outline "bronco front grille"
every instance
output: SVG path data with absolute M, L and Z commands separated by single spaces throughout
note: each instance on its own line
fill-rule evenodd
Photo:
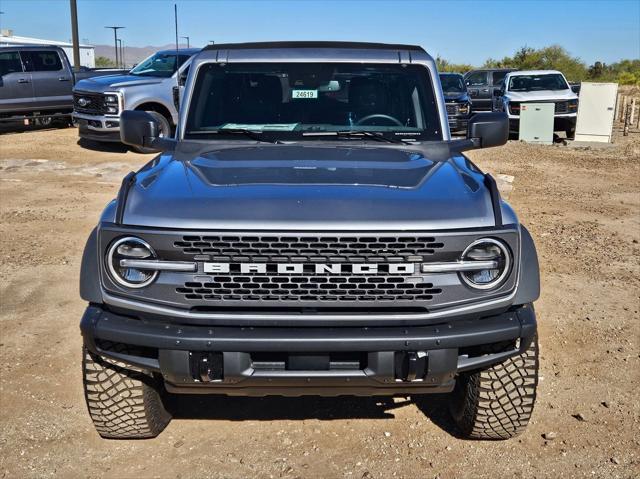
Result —
M 173 245 L 188 255 L 206 255 L 212 262 L 227 263 L 265 263 L 269 264 L 296 263 L 312 264 L 323 263 L 333 264 L 382 263 L 421 263 L 445 245 L 432 236 L 292 236 L 221 236 L 185 236 Z M 422 283 L 409 276 L 380 271 L 376 275 L 344 272 L 338 274 L 316 275 L 305 272 L 298 274 L 278 274 L 270 267 L 267 273 L 241 273 L 235 270 L 226 275 L 211 275 L 207 281 L 187 282 L 175 291 L 188 300 L 237 301 L 400 301 L 429 301 L 442 291 L 429 283 Z
M 258 236 L 184 236 L 181 241 L 176 241 L 173 245 L 189 255 L 209 255 L 211 261 L 224 262 L 312 263 L 337 263 L 341 262 L 356 263 L 381 262 L 420 262 L 444 247 L 443 243 L 431 236 L 401 236 L 397 237 L 377 236 L 271 236 L 262 235 Z
M 434 288 L 432 283 L 413 284 L 410 279 L 402 276 L 344 276 L 310 277 L 302 275 L 281 275 L 275 276 L 255 275 L 212 276 L 210 282 L 188 282 L 175 291 L 188 300 L 203 300 L 222 301 L 226 300 L 247 301 L 364 301 L 375 302 L 406 301 L 429 301 L 442 292 L 440 288 Z

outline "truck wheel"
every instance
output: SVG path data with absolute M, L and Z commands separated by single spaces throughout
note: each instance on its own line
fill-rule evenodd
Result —
M 98 433 L 104 438 L 151 438 L 157 436 L 169 423 L 171 416 L 165 409 L 158 391 L 160 385 L 151 374 L 135 371 L 107 362 L 83 347 L 83 381 L 86 401 L 91 418 Z
M 506 439 L 516 436 L 524 430 L 528 423 L 534 408 L 538 378 L 538 341 L 536 335 L 528 349 L 522 354 L 506 360 L 487 369 L 461 374 L 457 380 L 450 404 L 450 411 L 463 437 L 473 439 Z
M 154 111 L 148 111 L 145 113 L 148 113 L 154 117 L 158 121 L 160 125 L 160 137 L 170 137 L 172 129 L 169 120 L 159 113 Z M 160 150 L 145 147 L 133 146 L 133 148 L 136 152 L 146 154 L 159 152 Z

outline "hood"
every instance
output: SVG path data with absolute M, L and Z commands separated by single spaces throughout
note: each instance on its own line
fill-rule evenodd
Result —
M 578 96 L 570 89 L 565 90 L 545 90 L 525 92 L 508 91 L 506 95 L 510 101 L 516 101 L 520 102 L 525 101 L 552 101 L 578 99 Z
M 400 147 L 374 147 L 278 145 L 235 146 L 206 153 L 199 153 L 186 160 L 178 160 L 170 155 L 162 155 L 140 171 L 129 192 L 123 218 L 125 224 L 141 226 L 190 229 L 363 230 L 416 230 L 491 227 L 495 225 L 491 199 L 483 183 L 483 176 L 464 156 L 454 156 L 445 161 L 430 160 L 425 154 Z
M 148 77 L 126 74 L 118 74 L 116 75 L 105 75 L 81 80 L 75 85 L 75 89 L 85 91 L 91 91 L 100 92 L 124 86 L 150 85 L 159 83 L 166 78 L 154 77 Z
M 450 102 L 469 102 L 470 98 L 467 92 L 443 92 L 445 100 L 445 101 Z

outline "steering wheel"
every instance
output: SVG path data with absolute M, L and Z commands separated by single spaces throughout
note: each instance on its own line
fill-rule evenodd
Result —
M 359 120 L 354 124 L 360 126 L 361 125 L 367 121 L 376 118 L 380 118 L 388 120 L 399 126 L 404 126 L 399 120 L 389 115 L 383 114 L 372 114 L 364 117 Z

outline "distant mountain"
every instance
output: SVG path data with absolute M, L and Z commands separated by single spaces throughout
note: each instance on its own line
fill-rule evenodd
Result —
M 126 66 L 132 66 L 154 53 L 160 50 L 173 49 L 175 48 L 175 44 L 166 44 L 168 45 L 158 46 L 130 47 L 125 45 L 124 50 L 124 59 Z M 113 45 L 94 45 L 96 58 L 101 56 L 108 58 L 113 61 L 115 61 L 115 49 Z M 186 48 L 186 44 L 179 44 L 179 48 Z

